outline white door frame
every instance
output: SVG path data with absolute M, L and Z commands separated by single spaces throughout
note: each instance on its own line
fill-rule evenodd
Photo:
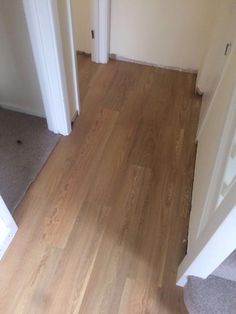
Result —
M 188 246 L 188 251 L 178 270 L 177 281 L 177 285 L 184 286 L 187 282 L 188 276 L 196 276 L 205 279 L 236 249 L 236 183 L 235 181 L 230 190 L 218 208 L 216 203 L 218 199 L 224 177 L 225 170 L 229 159 L 235 132 L 236 114 L 235 106 L 236 100 L 236 84 L 234 78 L 234 89 L 229 106 L 223 130 L 220 141 L 219 147 L 212 177 L 209 188 L 207 192 L 207 200 L 203 209 L 200 209 L 202 214 L 199 223 L 196 238 L 191 240 L 191 245 Z M 203 220 L 207 221 L 207 224 L 203 225 Z
M 76 108 L 79 115 L 80 111 L 80 107 L 79 88 L 79 84 L 78 69 L 77 54 L 75 42 L 75 34 L 73 30 L 74 25 L 73 27 L 72 9 L 71 0 L 66 0 L 67 4 L 67 10 L 69 25 L 68 24 L 70 36 L 71 52 L 72 61 L 73 67 L 73 77 L 74 91 L 75 95 L 74 95 L 76 102 Z
M 57 4 L 57 0 L 23 0 L 24 7 L 28 28 L 32 46 L 38 76 L 44 104 L 48 127 L 52 132 L 67 135 L 71 132 L 71 124 L 69 110 L 69 105 L 65 71 L 59 21 Z
M 60 29 L 57 0 L 23 0 L 25 14 L 35 61 L 47 120 L 48 128 L 55 133 L 66 135 L 70 134 L 71 130 L 71 119 L 69 111 L 69 101 L 65 66 L 63 56 L 63 52 L 62 39 Z M 92 41 L 92 60 L 98 63 L 107 63 L 109 59 L 110 29 L 111 5 L 111 0 L 90 0 L 92 11 L 92 28 L 96 36 Z M 67 6 L 67 11 L 69 27 L 71 50 L 71 55 L 73 66 L 73 79 L 77 111 L 79 112 L 79 97 L 78 76 L 73 27 L 71 8 L 71 0 L 66 0 Z
M 111 0 L 90 0 L 91 6 L 91 47 L 92 61 L 98 63 L 106 64 L 109 60 L 110 46 L 110 31 L 111 9 Z M 94 33 L 94 38 L 92 38 L 92 30 Z
M 8 248 L 14 237 L 18 229 L 16 224 L 12 217 L 3 200 L 1 196 L 0 197 L 0 259 L 1 259 Z

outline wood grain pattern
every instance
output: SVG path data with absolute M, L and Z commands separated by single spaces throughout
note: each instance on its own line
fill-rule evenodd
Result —
M 19 230 L 10 248 L 0 264 L 0 313 L 9 314 L 37 313 L 41 314 L 65 314 L 69 313 L 88 314 L 144 314 L 186 313 L 183 301 L 182 290 L 175 285 L 177 267 L 184 255 L 187 234 L 195 155 L 195 139 L 201 98 L 194 96 L 195 75 L 110 60 L 108 65 L 92 64 L 89 57 L 79 55 L 79 65 L 82 105 L 81 116 L 77 118 L 71 135 L 61 140 L 15 213 L 15 217 Z

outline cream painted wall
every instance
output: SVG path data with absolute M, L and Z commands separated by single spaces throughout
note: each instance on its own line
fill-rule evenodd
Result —
M 88 53 L 91 53 L 91 38 L 90 34 L 91 30 L 90 23 L 90 0 L 71 0 L 72 9 L 73 15 L 73 22 L 75 35 L 76 47 L 77 50 Z
M 120 56 L 163 66 L 178 67 L 176 68 L 198 70 L 205 54 L 212 28 L 218 0 L 150 0 L 146 1 L 140 0 L 112 0 L 111 29 L 111 52 Z
M 39 84 L 34 63 L 33 55 L 23 9 L 23 5 L 21 0 L 14 1 L 4 0 L 0 0 L 0 83 L 0 105 L 14 109 L 17 111 L 27 112 L 35 115 L 44 116 L 44 111 Z

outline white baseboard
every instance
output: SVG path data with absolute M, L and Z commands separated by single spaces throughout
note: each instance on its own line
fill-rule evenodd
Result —
M 5 109 L 22 113 L 24 113 L 26 114 L 35 116 L 45 118 L 45 113 L 39 111 L 35 111 L 28 108 L 23 108 L 18 106 L 14 104 L 0 102 L 0 108 L 1 108 Z
M 195 69 L 186 69 L 170 66 L 162 65 L 154 63 L 143 61 L 132 59 L 115 54 L 111 53 L 113 54 L 110 54 L 110 59 L 114 59 L 115 60 L 127 62 L 134 63 L 142 65 L 150 66 L 155 67 L 162 68 L 164 69 L 177 71 L 194 74 L 196 74 L 199 72 Z

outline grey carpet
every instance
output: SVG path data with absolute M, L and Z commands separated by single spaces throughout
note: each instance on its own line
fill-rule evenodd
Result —
M 226 279 L 234 281 L 236 281 L 236 251 L 234 251 L 213 273 L 214 276 L 217 276 Z M 236 314 L 236 309 L 235 312 Z
M 214 276 L 209 276 L 208 279 L 203 280 L 195 277 L 189 277 L 188 282 L 184 289 L 184 298 L 187 309 L 190 314 L 236 314 L 236 282 L 224 279 Z
M 47 129 L 46 119 L 6 110 L 0 108 L 0 193 L 10 211 L 13 212 L 16 207 L 23 197 L 29 186 L 36 177 L 38 173 L 46 161 L 58 141 L 60 136 L 54 134 Z

